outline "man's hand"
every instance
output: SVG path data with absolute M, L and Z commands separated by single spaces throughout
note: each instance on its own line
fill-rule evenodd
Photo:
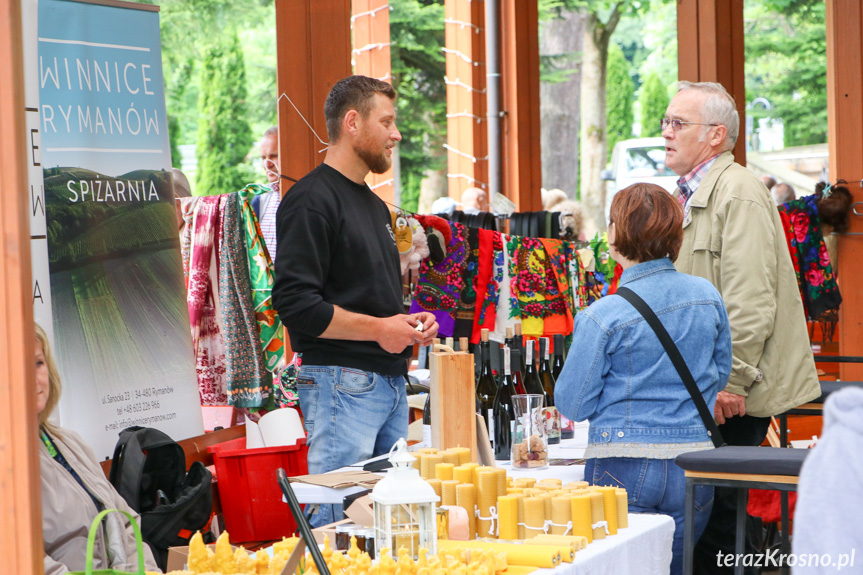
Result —
M 426 346 L 431 345 L 434 338 L 436 337 L 439 327 L 433 314 L 429 312 L 421 312 L 413 314 L 410 316 L 414 321 L 415 330 L 417 328 L 417 333 L 421 334 L 422 340 L 415 342 L 422 346 Z M 421 333 L 416 326 L 421 323 L 423 327 Z
M 411 315 L 401 314 L 379 319 L 378 335 L 375 341 L 388 353 L 397 354 L 403 352 L 405 348 L 416 343 L 423 345 L 428 345 L 437 333 L 437 325 L 432 314 L 424 312 Z M 417 328 L 417 324 L 423 324 L 423 332 L 419 332 Z
M 746 397 L 744 396 L 724 391 L 719 391 L 717 397 L 714 412 L 716 422 L 721 425 L 725 423 L 726 419 L 736 416 L 742 416 L 746 414 L 745 403 Z

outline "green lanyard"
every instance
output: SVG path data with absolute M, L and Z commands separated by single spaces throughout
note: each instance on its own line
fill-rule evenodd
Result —
M 42 441 L 52 458 L 56 458 L 58 453 L 56 448 L 52 441 L 43 428 L 40 427 L 40 437 Z

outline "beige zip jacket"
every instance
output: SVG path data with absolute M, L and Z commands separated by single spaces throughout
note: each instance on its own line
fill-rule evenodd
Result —
M 723 152 L 715 161 L 690 200 L 689 212 L 684 221 L 684 240 L 675 266 L 678 271 L 705 278 L 712 282 L 723 297 L 730 323 L 733 348 L 732 371 L 725 391 L 746 396 L 746 414 L 758 417 L 773 416 L 819 397 L 820 387 L 808 336 L 804 312 L 793 266 L 778 211 L 769 193 L 754 173 L 734 162 L 732 152 Z
M 40 457 L 43 513 L 44 567 L 46 575 L 60 575 L 72 571 L 84 571 L 88 533 L 92 522 L 98 513 L 95 504 L 69 471 L 52 458 L 44 444 L 40 441 Z M 62 429 L 56 434 L 48 433 L 59 451 L 76 472 L 92 494 L 108 509 L 119 509 L 129 512 L 139 521 L 138 515 L 127 504 L 105 477 L 92 449 L 74 432 Z M 94 569 L 112 568 L 137 573 L 137 560 L 134 534 L 127 518 L 118 512 L 105 517 L 94 544 Z M 145 571 L 160 572 L 148 545 L 144 542 Z

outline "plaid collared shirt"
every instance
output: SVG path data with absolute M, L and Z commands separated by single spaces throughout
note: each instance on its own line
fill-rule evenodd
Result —
M 706 160 L 697 166 L 689 173 L 679 178 L 677 184 L 680 192 L 678 200 L 684 209 L 685 215 L 688 215 L 689 201 L 696 191 L 704 177 L 714 162 L 718 158 L 718 154 Z
M 264 211 L 260 217 L 260 228 L 267 250 L 270 255 L 272 261 L 274 262 L 276 254 L 276 245 L 277 241 L 276 226 L 276 215 L 281 199 L 279 187 L 279 181 L 270 184 L 271 194 Z

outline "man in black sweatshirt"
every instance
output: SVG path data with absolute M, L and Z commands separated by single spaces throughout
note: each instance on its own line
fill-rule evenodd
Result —
M 296 382 L 307 433 L 309 474 L 322 473 L 388 452 L 397 439 L 407 436 L 408 416 L 404 379 L 413 344 L 429 345 L 439 328 L 431 313 L 404 315 L 399 258 L 388 208 L 363 181 L 369 172 L 384 173 L 392 164 L 392 148 L 400 139 L 394 107 L 395 92 L 390 84 L 363 76 L 350 76 L 333 85 L 325 105 L 329 144 L 324 162 L 294 185 L 286 194 L 277 212 L 277 247 L 273 303 L 289 333 L 292 348 L 304 356 Z M 323 506 L 311 521 L 316 527 L 341 518 L 341 506 Z

